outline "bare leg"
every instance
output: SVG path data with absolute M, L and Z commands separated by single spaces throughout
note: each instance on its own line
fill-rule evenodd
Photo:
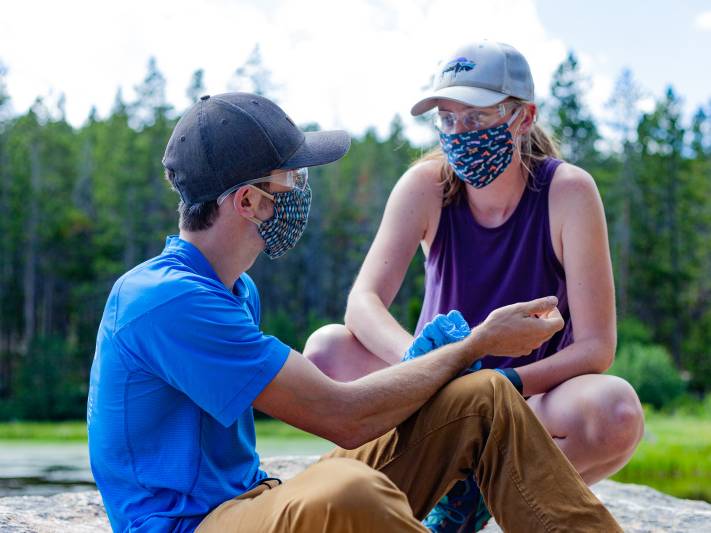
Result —
M 611 475 L 623 467 L 635 451 L 644 431 L 643 411 L 634 389 L 625 381 L 617 377 L 597 374 L 574 377 L 546 393 L 532 396 L 527 403 L 587 484 L 592 484 Z M 318 329 L 308 338 L 303 354 L 329 376 L 340 381 L 350 381 L 387 366 L 385 362 L 368 351 L 344 325 L 332 324 Z
M 607 477 L 622 468 L 633 454 L 643 434 L 644 428 L 643 411 L 634 389 L 623 379 L 608 375 L 582 375 L 570 379 L 547 393 L 533 396 L 527 402 L 557 444 L 586 482 L 591 484 Z
M 335 380 L 346 382 L 351 381 L 380 369 L 387 367 L 387 363 L 367 350 L 345 326 L 338 324 L 329 324 L 318 329 L 307 339 L 303 354 L 328 376 Z

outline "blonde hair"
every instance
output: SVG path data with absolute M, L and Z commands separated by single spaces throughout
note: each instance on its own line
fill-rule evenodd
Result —
M 528 186 L 531 186 L 530 177 L 540 163 L 549 157 L 560 158 L 559 148 L 553 137 L 537 124 L 534 116 L 534 124 L 527 134 L 518 135 L 519 124 L 512 133 L 514 138 L 519 138 L 521 142 L 515 143 L 515 151 L 519 158 Z M 441 163 L 439 171 L 443 190 L 443 206 L 450 204 L 457 199 L 464 186 L 463 182 L 458 178 L 449 164 L 440 146 L 437 146 L 425 153 L 414 162 L 412 166 L 429 161 L 437 161 Z M 518 103 L 522 107 L 529 102 L 514 98 L 510 98 L 505 101 Z

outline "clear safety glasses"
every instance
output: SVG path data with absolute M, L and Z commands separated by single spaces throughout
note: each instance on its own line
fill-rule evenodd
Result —
M 437 111 L 433 114 L 432 119 L 436 128 L 443 133 L 450 134 L 456 131 L 458 122 L 462 127 L 462 131 L 466 132 L 490 128 L 496 125 L 512 109 L 518 105 L 511 103 L 501 103 L 494 107 L 484 108 L 472 108 L 457 113 L 448 111 Z
M 302 168 L 282 171 L 271 175 L 242 182 L 230 188 L 220 195 L 217 200 L 218 205 L 221 205 L 228 196 L 240 188 L 247 185 L 253 185 L 266 182 L 273 183 L 294 189 L 304 190 L 308 182 L 308 168 L 304 167 Z

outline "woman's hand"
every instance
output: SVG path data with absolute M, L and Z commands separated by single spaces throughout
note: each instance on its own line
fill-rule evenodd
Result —
M 472 330 L 472 336 L 477 341 L 477 348 L 490 355 L 507 356 L 522 356 L 527 355 L 540 346 L 564 326 L 564 322 L 557 307 L 558 300 L 554 295 L 527 302 L 513 304 L 493 310 L 484 322 Z

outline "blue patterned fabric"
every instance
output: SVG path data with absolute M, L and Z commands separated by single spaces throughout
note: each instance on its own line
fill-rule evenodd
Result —
M 460 179 L 476 188 L 483 188 L 504 172 L 512 160 L 514 149 L 512 134 L 508 129 L 516 114 L 516 112 L 508 121 L 496 127 L 460 133 L 449 134 L 440 132 L 439 136 L 442 149 L 447 156 L 450 165 L 455 173 Z
M 306 228 L 311 202 L 311 189 L 308 185 L 302 190 L 296 188 L 289 191 L 272 193 L 274 204 L 274 216 L 258 225 L 258 231 L 265 243 L 264 253 L 272 259 L 278 258 L 295 246 Z

